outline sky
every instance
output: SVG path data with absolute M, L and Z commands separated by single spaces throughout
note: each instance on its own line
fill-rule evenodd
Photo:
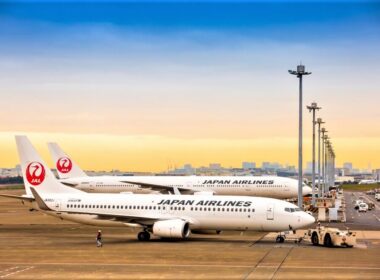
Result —
M 380 168 L 380 112 L 378 108 L 380 101 L 380 1 L 264 1 L 166 1 L 121 1 L 86 1 L 54 1 L 0 1 L 0 167 L 10 167 L 19 163 L 13 135 L 27 134 L 46 160 L 51 164 L 45 142 L 56 141 L 85 169 L 102 170 L 161 171 L 188 163 L 199 166 L 214 162 L 227 166 L 240 166 L 242 161 L 253 161 L 260 165 L 264 160 L 297 166 L 298 108 L 298 79 L 287 72 L 302 62 L 312 74 L 304 78 L 304 106 L 316 101 L 322 109 L 316 114 L 324 120 L 336 152 L 338 165 L 348 161 L 358 168 Z M 304 163 L 311 160 L 311 114 L 304 108 Z

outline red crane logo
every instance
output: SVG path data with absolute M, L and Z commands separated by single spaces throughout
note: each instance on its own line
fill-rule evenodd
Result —
M 27 167 L 26 172 L 26 176 L 27 180 L 31 185 L 35 186 L 39 185 L 44 181 L 45 177 L 45 169 L 43 165 L 41 163 L 37 162 L 31 162 Z
M 56 166 L 58 171 L 62 173 L 67 173 L 71 171 L 72 167 L 72 161 L 67 157 L 62 157 L 58 159 Z

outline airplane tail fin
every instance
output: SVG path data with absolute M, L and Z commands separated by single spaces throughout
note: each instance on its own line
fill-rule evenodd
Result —
M 85 177 L 87 176 L 85 172 L 61 149 L 57 143 L 48 143 L 48 147 L 52 158 L 54 162 L 56 165 L 57 172 L 60 179 L 64 179 L 76 177 Z
M 80 192 L 82 191 L 66 186 L 62 184 L 57 180 L 52 172 L 42 159 L 40 157 L 35 149 L 29 140 L 26 136 L 15 136 L 24 181 L 25 189 L 28 196 L 32 196 L 33 194 L 31 190 L 31 187 L 38 189 L 39 192 L 50 193 L 73 193 Z

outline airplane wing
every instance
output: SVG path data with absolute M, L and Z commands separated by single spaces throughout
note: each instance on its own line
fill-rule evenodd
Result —
M 78 186 L 78 183 L 73 183 L 65 182 L 61 181 L 61 183 L 65 185 L 70 187 L 74 187 Z
M 179 192 L 193 193 L 194 191 L 193 189 L 182 187 L 175 187 L 157 184 L 141 182 L 133 181 L 129 181 L 123 180 L 122 183 L 138 185 L 142 188 L 145 188 L 154 190 L 162 192 L 167 192 L 172 191 L 176 192 L 176 190 L 181 191 Z
M 21 196 L 12 195 L 6 194 L 0 194 L 1 197 L 3 197 L 15 199 L 26 201 L 34 201 L 35 199 L 33 197 Z
M 151 225 L 155 222 L 159 220 L 165 220 L 165 218 L 153 216 L 143 215 L 145 216 L 135 216 L 120 214 L 108 214 L 92 212 L 87 213 L 74 211 L 57 211 L 52 209 L 48 206 L 37 192 L 32 186 L 31 191 L 34 196 L 39 208 L 43 210 L 68 213 L 73 214 L 84 214 L 97 215 L 98 219 L 119 221 L 130 224 L 135 225 Z M 175 219 L 171 217 L 167 219 Z

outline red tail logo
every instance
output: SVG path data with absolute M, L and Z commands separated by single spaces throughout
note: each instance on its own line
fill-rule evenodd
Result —
M 63 157 L 59 158 L 56 165 L 57 169 L 60 173 L 67 173 L 71 171 L 72 167 L 72 161 L 67 157 Z
M 45 169 L 43 165 L 41 163 L 37 162 L 31 162 L 27 167 L 26 172 L 26 176 L 27 180 L 31 185 L 35 186 L 39 185 L 44 181 L 45 177 Z

